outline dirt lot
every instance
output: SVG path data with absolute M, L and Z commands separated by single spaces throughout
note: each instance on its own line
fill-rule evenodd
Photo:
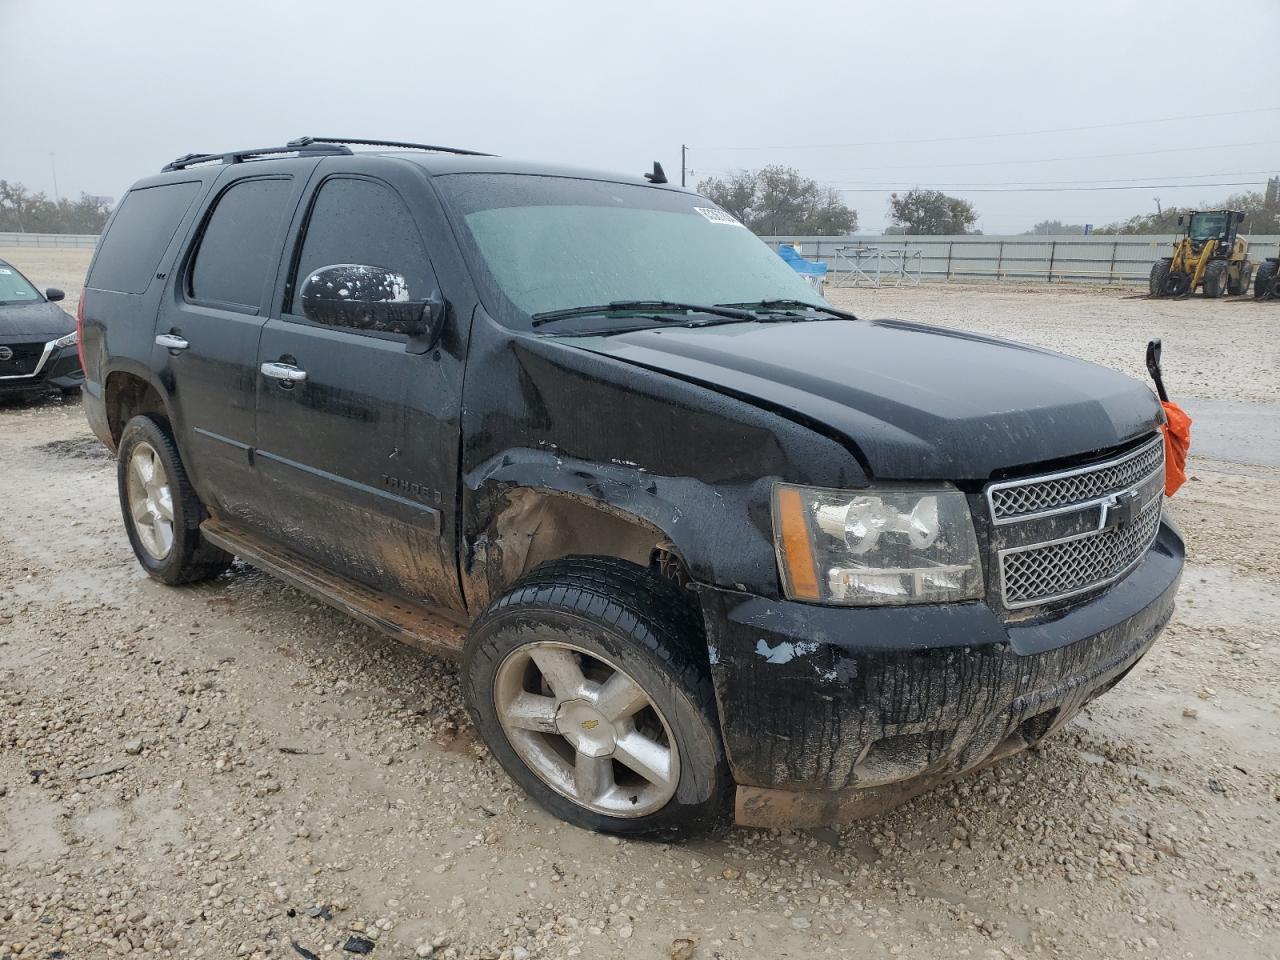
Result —
M 455 667 L 396 645 L 245 566 L 197 588 L 169 589 L 147 580 L 133 560 L 118 517 L 114 464 L 90 436 L 77 403 L 0 404 L 0 957 L 339 957 L 353 933 L 376 942 L 373 958 L 669 957 L 673 938 L 695 939 L 694 958 L 857 957 L 1280 957 L 1280 469 L 1252 463 L 1246 444 L 1236 462 L 1192 460 L 1193 479 L 1171 504 L 1192 553 L 1175 622 L 1142 666 L 1046 747 L 942 788 L 876 820 L 838 831 L 740 831 L 683 846 L 616 841 L 563 826 L 526 800 L 473 738 L 460 706 Z M 836 291 L 833 298 L 869 316 L 894 315 L 966 326 L 1048 345 L 1137 373 L 1147 337 L 1164 336 L 1172 387 L 1208 400 L 1271 402 L 1278 391 L 1280 309 L 1224 302 L 1153 304 L 1107 292 L 924 287 L 916 290 Z M 87 251 L 0 251 L 43 285 L 66 286 L 72 310 Z

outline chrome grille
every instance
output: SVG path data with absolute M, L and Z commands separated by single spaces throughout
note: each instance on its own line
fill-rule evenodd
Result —
M 1111 583 L 1127 573 L 1144 555 L 1156 536 L 1162 513 L 1162 495 L 1157 495 L 1131 523 L 1082 535 L 1056 542 L 1002 551 L 1000 568 L 1005 605 L 1012 608 L 1064 598 Z
M 1164 467 L 1164 440 L 1158 435 L 1153 441 L 1119 458 L 1099 464 L 1037 478 L 994 484 L 987 489 L 993 520 L 997 523 L 1007 523 L 1022 518 L 1096 503 L 1117 492 L 1131 487 Z
M 1164 438 L 1157 433 L 1127 453 L 1078 468 L 992 484 L 984 491 L 992 519 L 991 548 L 998 580 L 991 588 L 1006 609 L 1018 609 L 1060 600 L 1106 586 L 1127 574 L 1143 557 L 1158 533 L 1163 501 Z

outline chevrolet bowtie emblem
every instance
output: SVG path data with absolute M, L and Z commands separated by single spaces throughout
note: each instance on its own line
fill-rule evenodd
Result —
M 1129 524 L 1135 519 L 1139 511 L 1139 491 L 1132 490 L 1112 495 L 1100 504 L 1099 530 L 1108 529 Z
M 595 719 L 590 719 L 582 722 L 582 727 L 588 730 L 594 729 L 598 725 L 599 721 Z

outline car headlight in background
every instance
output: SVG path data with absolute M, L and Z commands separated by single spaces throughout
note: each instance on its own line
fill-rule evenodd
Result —
M 974 530 L 965 495 L 949 485 L 857 491 L 812 488 L 780 483 L 773 488 L 773 515 L 776 552 L 786 595 L 792 599 L 843 605 L 899 604 L 967 600 L 982 596 L 983 580 Z
M 54 341 L 53 340 L 53 348 L 62 348 L 76 345 L 78 338 L 77 333 L 74 331 Z

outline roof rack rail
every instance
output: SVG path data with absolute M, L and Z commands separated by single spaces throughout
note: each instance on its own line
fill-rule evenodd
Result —
M 470 156 L 494 156 L 489 153 L 468 149 L 409 142 L 373 139 L 314 137 L 303 137 L 289 142 L 291 146 L 307 146 L 314 144 L 372 146 L 379 146 L 447 153 Z
M 492 154 L 467 149 L 400 141 L 370 139 L 314 137 L 304 136 L 290 141 L 283 146 L 234 151 L 223 153 L 189 153 L 170 162 L 162 168 L 162 172 L 178 171 L 198 164 L 213 163 L 232 164 L 259 157 L 296 152 L 299 156 L 352 155 L 348 145 L 392 147 L 473 156 L 492 156 Z
M 350 155 L 353 151 L 336 143 L 318 142 L 312 143 L 306 137 L 283 146 L 233 151 L 224 153 L 192 153 L 184 155 L 168 163 L 162 169 L 162 173 L 185 169 L 198 164 L 211 163 L 233 164 L 257 157 L 289 153 L 296 153 L 300 156 L 329 155 Z

